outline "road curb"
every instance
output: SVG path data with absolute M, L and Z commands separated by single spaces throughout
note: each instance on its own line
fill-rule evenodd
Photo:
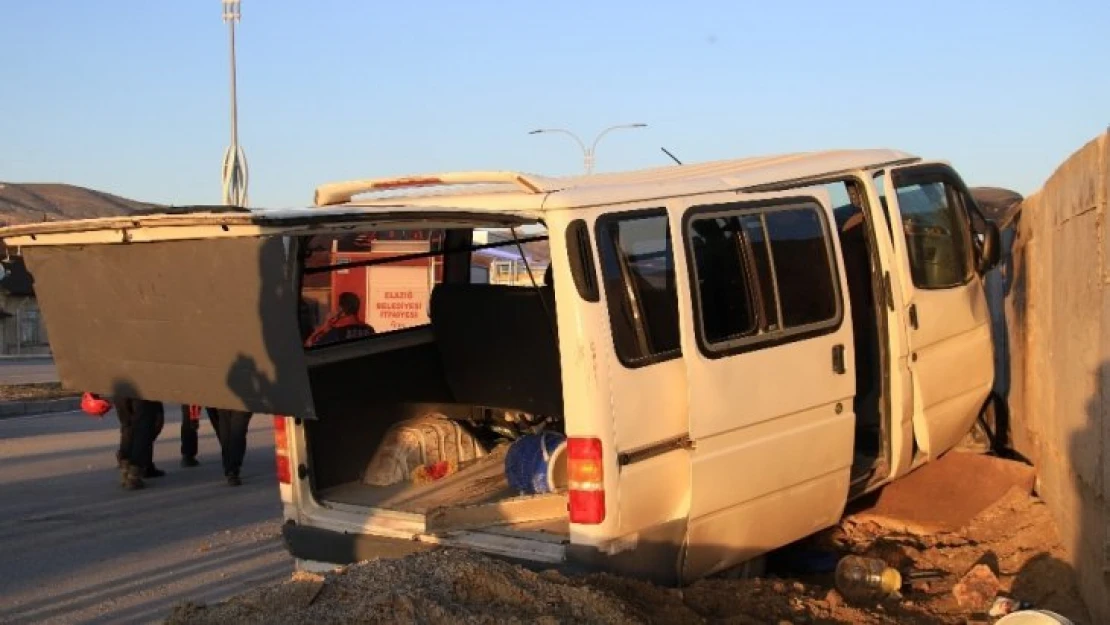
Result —
M 74 411 L 80 409 L 80 397 L 71 397 L 58 399 L 17 401 L 6 401 L 0 402 L 0 420 L 10 418 L 43 414 Z

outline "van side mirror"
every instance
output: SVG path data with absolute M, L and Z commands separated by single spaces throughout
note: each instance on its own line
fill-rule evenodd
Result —
M 979 248 L 978 270 L 980 274 L 985 274 L 994 268 L 999 264 L 1001 257 L 1001 237 L 999 228 L 993 221 L 986 221 L 985 231 L 979 234 L 982 238 Z

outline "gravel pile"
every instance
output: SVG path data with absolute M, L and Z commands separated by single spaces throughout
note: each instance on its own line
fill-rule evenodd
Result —
M 189 604 L 177 606 L 167 622 L 173 624 L 275 623 L 312 624 L 346 622 L 375 623 L 491 623 L 560 623 L 567 622 L 617 624 L 638 622 L 619 600 L 585 586 L 572 584 L 559 575 L 540 574 L 477 554 L 450 550 L 435 550 L 396 560 L 379 560 L 356 565 L 325 576 L 299 573 L 282 585 L 260 588 L 223 603 L 208 607 Z
M 890 565 L 911 570 L 942 569 L 946 577 L 909 590 L 905 595 L 869 605 L 850 605 L 835 591 L 830 573 L 805 574 L 796 578 L 706 579 L 684 588 L 666 588 L 635 580 L 604 574 L 570 577 L 551 570 L 539 573 L 469 551 L 435 550 L 396 560 L 379 560 L 355 565 L 324 576 L 300 573 L 282 584 L 256 589 L 212 607 L 189 604 L 177 606 L 167 622 L 175 625 L 242 624 L 401 623 L 538 623 L 649 624 L 724 623 L 743 625 L 772 623 L 939 624 L 989 623 L 981 606 L 970 606 L 960 599 L 970 571 L 986 568 L 1000 593 L 1070 617 L 1077 622 L 1090 622 L 1077 590 L 1074 573 L 1067 564 L 1047 508 L 1036 498 L 1013 490 L 958 531 L 923 535 L 893 530 L 848 516 L 839 526 L 810 538 L 810 546 L 827 552 L 860 554 L 883 559 Z
M 653 623 L 730 623 L 740 625 L 763 623 L 820 623 L 824 622 L 885 623 L 894 622 L 845 605 L 825 587 L 781 580 L 704 580 L 684 589 L 664 588 L 636 580 L 601 574 L 571 578 L 554 571 L 536 572 L 468 551 L 436 550 L 396 560 L 379 560 L 356 565 L 323 576 L 298 572 L 285 584 L 256 589 L 226 602 L 210 606 L 179 604 L 167 622 L 173 625 L 242 624 L 398 623 L 405 624 L 583 623 L 596 624 Z

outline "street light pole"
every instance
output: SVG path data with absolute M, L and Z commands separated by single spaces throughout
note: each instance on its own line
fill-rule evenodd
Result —
M 247 202 L 248 168 L 244 151 L 239 144 L 237 122 L 237 90 L 235 40 L 235 27 L 241 18 L 240 7 L 240 0 L 221 0 L 223 21 L 229 25 L 230 67 L 230 100 L 231 142 L 224 155 L 222 177 L 223 204 L 233 206 L 245 206 Z
M 644 123 L 633 123 L 631 124 L 623 124 L 611 126 L 601 131 L 595 138 L 589 147 L 574 133 L 566 129 L 558 128 L 537 129 L 529 132 L 530 135 L 549 133 L 555 133 L 569 135 L 579 146 L 583 151 L 584 168 L 586 174 L 592 174 L 594 169 L 596 148 L 601 139 L 606 135 L 614 130 L 625 129 L 645 128 L 648 125 Z

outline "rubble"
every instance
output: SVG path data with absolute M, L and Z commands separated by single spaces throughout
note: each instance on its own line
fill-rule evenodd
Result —
M 952 592 L 960 606 L 975 611 L 981 611 L 989 606 L 997 594 L 1000 588 L 1000 581 L 986 564 L 977 564 L 953 587 Z
M 537 572 L 476 553 L 443 549 L 398 559 L 370 561 L 322 576 L 298 573 L 285 584 L 254 589 L 226 602 L 205 606 L 183 603 L 168 617 L 171 624 L 360 622 L 367 623 L 659 623 L 767 623 L 958 624 L 990 621 L 985 613 L 998 593 L 1063 615 L 1077 623 L 1090 622 L 1045 504 L 1019 489 L 1012 490 L 957 530 L 924 535 L 848 515 L 838 526 L 803 542 L 807 553 L 817 548 L 884 559 L 891 566 L 944 571 L 948 575 L 919 584 L 899 597 L 861 608 L 848 604 L 833 587 L 832 574 L 824 572 L 795 575 L 769 569 L 781 577 L 745 579 L 711 578 L 678 590 L 606 574 L 571 576 L 552 570 Z

